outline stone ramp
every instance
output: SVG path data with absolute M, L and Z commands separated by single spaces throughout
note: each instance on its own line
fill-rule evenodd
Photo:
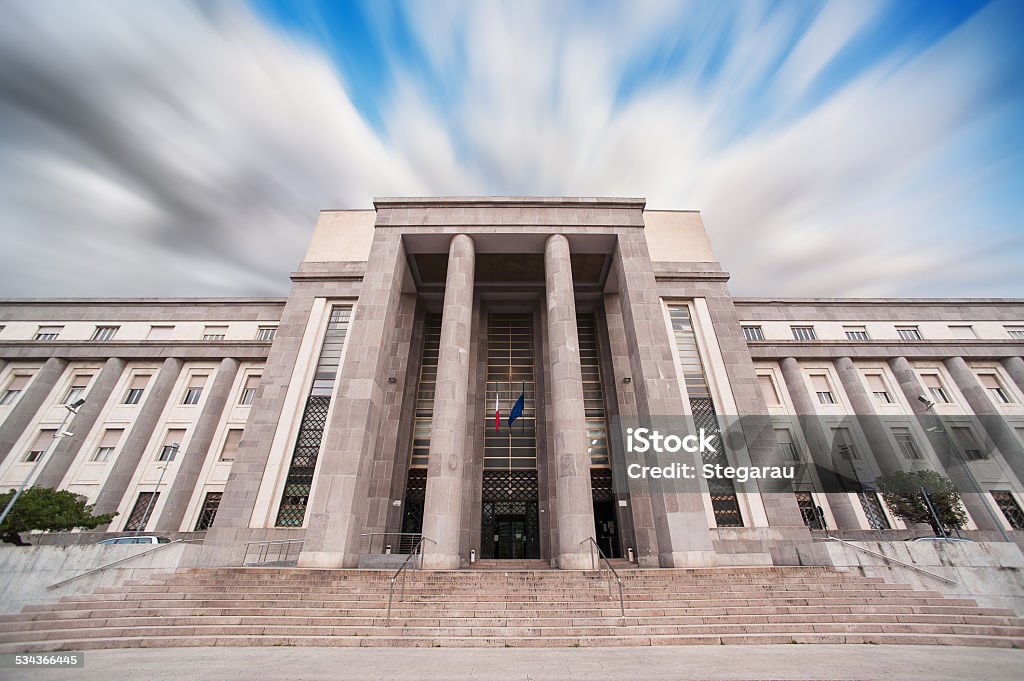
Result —
M 55 603 L 28 605 L 18 614 L 0 616 L 0 651 L 82 650 L 100 648 L 206 646 L 512 647 L 639 646 L 710 644 L 873 643 L 1024 647 L 1024 621 L 1009 610 L 979 607 L 973 600 L 949 598 L 937 593 L 821 567 L 736 568 L 621 570 L 626 614 L 621 618 L 616 588 L 609 597 L 606 572 L 539 570 L 422 571 L 409 573 L 404 601 L 396 591 L 389 627 L 385 620 L 390 571 L 277 568 L 197 568 L 82 594 L 65 596 Z

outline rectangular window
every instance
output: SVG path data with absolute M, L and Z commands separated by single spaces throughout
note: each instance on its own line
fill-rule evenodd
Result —
M 424 321 L 423 344 L 420 366 L 420 373 L 416 395 L 410 468 L 426 468 L 429 460 L 429 448 L 432 436 L 432 423 L 437 371 L 439 356 L 441 325 L 441 314 L 427 314 Z
M 256 340 L 261 341 L 273 341 L 276 334 L 277 327 L 273 326 L 260 326 L 257 331 Z
M 764 340 L 763 330 L 761 326 L 743 326 L 742 328 L 745 339 L 749 341 L 760 341 Z
M 684 304 L 672 304 L 668 308 L 673 338 L 678 357 L 679 369 L 685 385 L 685 392 L 696 428 L 704 428 L 706 432 L 717 432 L 720 427 L 715 403 L 711 394 L 689 307 Z M 708 479 L 708 490 L 716 525 L 720 527 L 742 527 L 744 523 L 735 488 L 731 479 Z M 701 453 L 701 461 L 705 464 L 730 465 L 725 451 Z
M 810 491 L 796 491 L 795 494 L 798 505 L 805 524 L 810 530 L 823 530 L 821 519 L 817 511 L 818 507 Z
M 170 340 L 173 334 L 174 326 L 172 325 L 151 325 L 147 338 L 147 340 Z
M 1004 490 L 991 490 L 990 493 L 995 501 L 1000 510 L 1006 518 L 1012 528 L 1017 530 L 1024 529 L 1024 513 L 1011 492 Z
M 923 374 L 922 379 L 934 402 L 944 404 L 950 404 L 951 401 L 942 384 L 940 377 L 936 374 Z
M 970 428 L 966 427 L 953 427 L 952 430 L 954 438 L 968 461 L 976 461 L 989 459 L 987 453 L 983 451 L 972 433 Z
M 771 375 L 758 375 L 758 379 L 761 391 L 766 403 L 770 406 L 775 406 L 780 404 L 779 396 L 773 379 Z
M 816 340 L 816 335 L 813 326 L 792 326 L 791 328 L 794 339 L 802 341 L 811 341 Z
M 135 405 L 139 404 L 150 379 L 152 375 L 147 374 L 143 375 L 137 375 L 133 377 L 128 390 L 123 401 L 124 405 Z
M 228 326 L 206 326 L 204 330 L 203 339 L 205 341 L 220 341 L 225 340 Z
M 910 432 L 909 428 L 897 427 L 892 429 L 895 441 L 906 459 L 911 460 L 922 460 L 923 457 L 917 447 Z
M 56 429 L 47 429 L 41 431 L 31 446 L 23 459 L 24 462 L 35 462 L 41 459 L 47 448 L 49 447 L 57 432 Z
M 97 326 L 92 335 L 91 340 L 96 341 L 109 341 L 113 339 L 119 329 L 119 326 Z
M 255 398 L 261 375 L 251 375 L 246 377 L 242 392 L 239 399 L 239 405 L 247 406 L 252 404 Z
M 893 400 L 889 393 L 881 375 L 877 374 L 870 374 L 866 376 L 869 387 L 876 400 L 881 404 L 892 404 Z
M 235 460 L 236 453 L 240 443 L 243 430 L 239 429 L 229 429 L 223 446 L 221 452 L 219 460 L 221 461 L 230 462 Z
M 577 314 L 577 328 L 581 361 L 582 381 L 588 445 L 591 469 L 610 469 L 610 457 L 608 443 L 608 424 L 604 400 L 605 394 L 600 367 L 596 316 L 592 314 Z
M 816 393 L 819 404 L 826 405 L 834 405 L 836 402 L 826 375 L 811 375 L 811 381 Z
M 34 338 L 37 341 L 49 341 L 56 340 L 63 329 L 63 326 L 40 326 Z
M 847 339 L 852 340 L 869 340 L 869 337 L 865 327 L 844 327 L 844 332 Z
M 14 375 L 11 379 L 0 397 L 0 406 L 9 406 L 14 404 L 21 393 L 27 386 L 32 376 L 23 374 L 21 375 Z
M 163 443 L 158 454 L 157 460 L 163 462 L 173 461 L 175 459 L 186 433 L 185 429 L 172 429 L 167 432 Z
M 91 459 L 94 462 L 107 462 L 111 459 L 112 455 L 124 432 L 124 429 L 106 429 L 98 446 Z
M 222 498 L 222 492 L 208 492 L 205 496 L 204 500 L 194 531 L 204 531 L 208 529 L 212 526 Z
M 798 462 L 801 460 L 795 445 L 792 440 L 792 435 L 788 429 L 774 429 L 780 445 L 783 460 L 789 462 Z
M 977 335 L 971 325 L 950 325 L 949 328 L 951 334 L 954 339 L 976 339 Z
M 205 383 L 208 377 L 207 375 L 195 375 L 190 378 L 186 392 L 182 402 L 183 405 L 196 405 L 200 401 Z
M 980 374 L 979 378 L 983 386 L 989 394 L 992 400 L 998 404 L 1009 404 L 1011 401 L 1008 395 L 1001 385 L 996 375 L 992 374 Z
M 897 327 L 897 332 L 900 338 L 904 340 L 922 340 L 922 337 L 919 331 L 918 327 Z
M 143 531 L 159 498 L 159 492 L 142 492 L 141 491 L 124 527 L 124 531 Z
M 328 412 L 352 315 L 352 307 L 348 305 L 336 305 L 331 308 L 330 316 L 314 375 L 313 383 L 305 405 L 282 494 L 275 525 L 279 527 L 302 527 Z
M 72 380 L 72 384 L 67 393 L 62 403 L 66 405 L 70 405 L 82 398 L 87 389 L 92 377 L 91 375 L 76 375 Z
M 1024 340 L 1024 325 L 1019 327 L 1006 327 L 1006 329 L 1010 338 L 1021 340 Z

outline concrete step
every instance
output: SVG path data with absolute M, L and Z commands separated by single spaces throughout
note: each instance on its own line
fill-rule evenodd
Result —
M 500 638 L 458 637 L 419 638 L 410 636 L 351 637 L 339 636 L 161 636 L 141 636 L 110 639 L 57 639 L 28 643 L 0 644 L 0 652 L 37 652 L 59 650 L 79 651 L 110 648 L 135 648 L 277 646 L 356 647 L 409 647 L 426 648 L 449 647 L 625 647 L 648 646 L 808 644 L 860 644 L 977 646 L 1010 648 L 1024 646 L 1024 641 L 998 637 L 950 635 L 878 633 L 866 634 L 816 633 L 806 634 L 670 635 L 661 636 L 553 637 L 504 637 Z
M 211 645 L 375 645 L 508 645 L 659 645 L 669 641 L 730 643 L 751 642 L 928 642 L 940 645 L 1024 645 L 1024 621 L 1003 608 L 979 608 L 973 600 L 943 597 L 940 593 L 824 568 L 745 568 L 678 570 L 623 569 L 626 616 L 620 617 L 617 592 L 609 598 L 605 572 L 530 570 L 525 564 L 522 570 L 409 572 L 403 597 L 393 596 L 390 627 L 385 620 L 391 571 L 220 568 L 182 570 L 168 575 L 63 597 L 58 602 L 26 606 L 20 614 L 0 616 L 0 649 L 47 650 L 60 648 Z

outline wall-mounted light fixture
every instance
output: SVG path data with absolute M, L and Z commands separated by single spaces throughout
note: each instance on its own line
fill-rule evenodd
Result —
M 631 382 L 631 377 L 628 376 L 623 378 L 623 383 L 626 384 L 630 384 Z

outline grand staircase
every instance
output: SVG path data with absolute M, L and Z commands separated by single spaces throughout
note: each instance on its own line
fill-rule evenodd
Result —
M 826 568 L 759 567 L 703 569 L 621 570 L 626 616 L 621 618 L 617 587 L 610 597 L 605 572 L 537 570 L 424 571 L 408 573 L 404 601 L 396 590 L 389 627 L 385 620 L 391 572 L 364 570 L 317 570 L 286 568 L 225 568 L 183 569 L 165 576 L 60 598 L 59 602 L 26 606 L 21 613 L 0 616 L 0 651 L 81 650 L 99 648 L 202 646 L 322 646 L 513 647 L 686 645 L 691 644 L 838 643 L 939 644 L 1014 647 L 1024 645 L 1024 621 L 1007 609 L 981 608 L 974 602 Z

